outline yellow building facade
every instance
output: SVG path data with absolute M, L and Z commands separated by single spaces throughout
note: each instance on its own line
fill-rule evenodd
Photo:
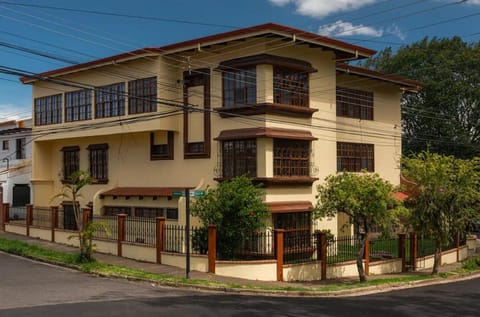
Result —
M 270 206 L 272 227 L 296 230 L 310 229 L 317 185 L 327 176 L 344 170 L 357 171 L 364 169 L 377 173 L 394 184 L 399 184 L 399 160 L 401 153 L 401 126 L 400 99 L 403 92 L 419 90 L 420 83 L 347 65 L 346 61 L 366 58 L 374 54 L 372 50 L 284 26 L 270 23 L 156 48 L 147 48 L 53 71 L 22 79 L 23 83 L 32 85 L 33 93 L 32 110 L 33 115 L 32 176 L 33 202 L 37 207 L 68 203 L 52 199 L 72 172 L 79 169 L 89 171 L 96 182 L 84 189 L 82 205 L 91 204 L 94 214 L 127 213 L 132 216 L 167 216 L 167 222 L 185 224 L 185 198 L 174 197 L 173 192 L 184 188 L 205 189 L 231 177 L 244 174 L 265 186 L 265 202 Z M 340 233 L 344 219 L 322 220 L 318 228 Z

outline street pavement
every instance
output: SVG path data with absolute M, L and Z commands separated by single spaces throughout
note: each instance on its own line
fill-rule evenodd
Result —
M 6 254 L 0 252 L 0 316 L 5 317 L 41 317 L 114 316 L 247 316 L 378 316 L 386 317 L 405 316 L 449 316 L 476 317 L 480 316 L 480 279 L 476 278 L 468 280 L 364 296 L 336 298 L 286 297 L 230 294 L 210 292 L 203 292 L 155 286 L 144 282 L 133 282 L 125 280 L 101 278 L 63 268 L 44 264 Z

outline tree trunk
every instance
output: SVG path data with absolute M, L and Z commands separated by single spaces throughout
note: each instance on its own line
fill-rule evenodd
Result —
M 432 271 L 432 275 L 434 275 L 438 274 L 438 270 L 440 262 L 441 252 L 441 246 L 440 248 L 441 243 L 436 242 L 434 258 L 434 262 Z
M 356 261 L 358 273 L 360 282 L 366 282 L 367 280 L 365 272 L 363 265 L 363 259 L 365 250 L 366 242 L 368 238 L 368 234 L 365 234 L 361 240 L 361 246 L 359 251 L 358 252 Z

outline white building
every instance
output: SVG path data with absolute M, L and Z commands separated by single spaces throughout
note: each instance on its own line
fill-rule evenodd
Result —
M 31 202 L 31 123 L 32 119 L 24 119 L 26 120 L 0 122 L 0 203 L 10 203 L 11 206 L 23 206 Z

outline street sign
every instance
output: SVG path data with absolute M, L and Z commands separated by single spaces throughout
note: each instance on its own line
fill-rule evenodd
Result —
M 205 196 L 205 191 L 203 190 L 190 190 L 189 192 L 189 196 L 192 197 L 201 197 Z M 172 191 L 172 197 L 185 197 L 185 192 L 183 191 Z

